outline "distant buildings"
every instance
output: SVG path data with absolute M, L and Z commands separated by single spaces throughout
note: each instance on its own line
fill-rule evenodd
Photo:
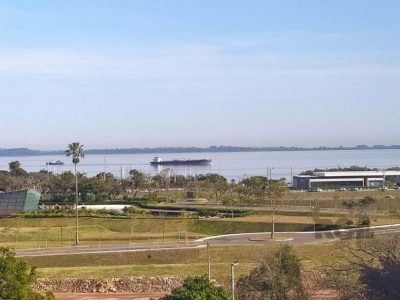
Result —
M 400 185 L 400 171 L 340 171 L 336 172 L 315 172 L 311 175 L 298 175 L 293 177 L 293 188 L 299 190 L 327 189 L 348 188 L 376 188 L 383 187 L 386 181 L 390 181 L 397 185 Z
M 18 191 L 14 192 L 0 193 L 0 217 L 8 216 L 17 214 L 21 212 L 28 211 L 37 211 L 39 202 L 41 195 L 37 190 L 29 189 L 31 190 Z

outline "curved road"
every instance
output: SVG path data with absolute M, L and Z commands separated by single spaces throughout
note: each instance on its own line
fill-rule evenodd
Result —
M 123 252 L 136 252 L 151 251 L 170 250 L 193 249 L 206 247 L 207 243 L 213 246 L 225 246 L 260 245 L 272 243 L 310 244 L 315 244 L 334 241 L 345 238 L 356 238 L 358 235 L 363 236 L 400 232 L 400 223 L 393 225 L 387 225 L 363 228 L 364 229 L 345 229 L 329 231 L 309 232 L 280 232 L 275 233 L 275 239 L 270 238 L 270 232 L 233 234 L 209 237 L 185 243 L 164 243 L 148 245 L 148 244 L 143 245 L 115 244 L 109 244 L 97 246 L 85 246 L 41 249 L 21 249 L 16 251 L 16 256 L 45 256 L 64 255 L 93 254 Z

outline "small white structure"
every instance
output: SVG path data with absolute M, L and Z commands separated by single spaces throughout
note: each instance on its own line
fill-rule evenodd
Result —
M 153 160 L 154 163 L 158 163 L 162 162 L 162 158 L 161 158 L 157 156 L 156 156 Z

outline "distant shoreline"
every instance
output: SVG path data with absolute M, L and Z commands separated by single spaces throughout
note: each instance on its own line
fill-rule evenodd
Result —
M 381 145 L 370 146 L 364 145 L 356 145 L 358 146 L 342 147 L 344 146 L 336 147 L 323 147 L 325 146 L 317 147 L 247 147 L 225 146 L 212 146 L 204 148 L 196 147 L 168 147 L 146 148 L 96 149 L 90 149 L 86 151 L 87 154 L 92 155 L 132 154 L 162 154 L 185 153 L 223 153 L 246 152 L 272 152 L 323 151 L 366 150 L 400 150 L 400 145 L 389 145 L 391 146 Z M 62 150 L 47 151 L 35 150 L 27 148 L 10 148 L 8 149 L 0 148 L 0 157 L 44 156 L 53 155 L 64 155 L 64 151 Z

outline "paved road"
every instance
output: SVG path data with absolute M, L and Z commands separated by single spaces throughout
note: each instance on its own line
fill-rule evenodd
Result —
M 183 202 L 179 202 L 172 204 L 160 204 L 153 207 L 156 209 L 167 209 L 172 207 L 177 208 L 190 210 L 191 209 L 205 209 L 224 210 L 228 212 L 233 210 L 238 211 L 272 211 L 273 207 L 270 205 L 236 206 L 238 205 L 231 206 L 227 205 L 207 204 L 195 204 Z M 312 213 L 314 210 L 313 206 L 311 205 L 312 201 L 310 201 L 310 205 L 279 205 L 278 209 L 280 213 L 281 212 L 305 212 Z M 350 214 L 349 210 L 344 208 L 329 208 L 319 207 L 319 211 L 322 213 L 332 213 L 346 215 Z M 372 215 L 381 216 L 387 215 L 388 211 L 366 210 Z M 364 196 L 358 196 L 360 197 L 355 197 L 355 199 L 359 198 L 360 200 Z
M 216 246 L 222 246 L 261 245 L 271 243 L 311 244 L 321 243 L 335 241 L 344 238 L 353 238 L 359 235 L 381 234 L 395 232 L 400 232 L 400 224 L 388 225 L 378 226 L 361 229 L 346 229 L 329 231 L 313 232 L 296 232 L 276 233 L 274 240 L 270 239 L 270 232 L 258 233 L 252 233 L 234 234 L 210 237 L 184 243 L 164 243 L 150 245 L 146 244 L 139 245 L 117 244 L 112 244 L 96 246 L 84 246 L 64 248 L 32 249 L 23 249 L 15 251 L 17 256 L 44 256 L 65 255 L 88 254 L 110 253 L 119 252 L 136 252 L 151 251 L 170 250 L 193 249 L 206 247 L 207 243 Z
M 269 205 L 251 206 L 228 206 L 212 204 L 195 204 L 181 203 L 179 202 L 175 204 L 161 204 L 153 207 L 156 209 L 167 209 L 170 207 L 178 207 L 182 209 L 211 209 L 220 210 L 222 209 L 228 211 L 232 210 L 239 211 L 271 211 L 273 207 Z M 279 212 L 313 212 L 313 207 L 309 205 L 305 206 L 291 205 L 279 205 Z M 341 208 L 320 208 L 320 212 L 335 213 L 345 214 L 349 214 L 349 210 Z M 374 214 L 380 214 L 380 212 L 373 211 Z M 151 211 L 153 209 L 147 209 Z M 176 211 L 183 212 L 178 210 Z
M 206 245 L 198 242 L 193 241 L 186 244 L 182 243 L 164 243 L 148 245 L 148 244 L 137 245 L 131 244 L 103 244 L 99 246 L 89 246 L 67 247 L 42 248 L 40 249 L 37 248 L 33 249 L 16 249 L 16 256 L 49 256 L 66 255 L 89 254 L 111 253 L 120 252 L 134 252 L 153 251 L 168 250 L 191 249 L 201 248 L 206 247 Z

